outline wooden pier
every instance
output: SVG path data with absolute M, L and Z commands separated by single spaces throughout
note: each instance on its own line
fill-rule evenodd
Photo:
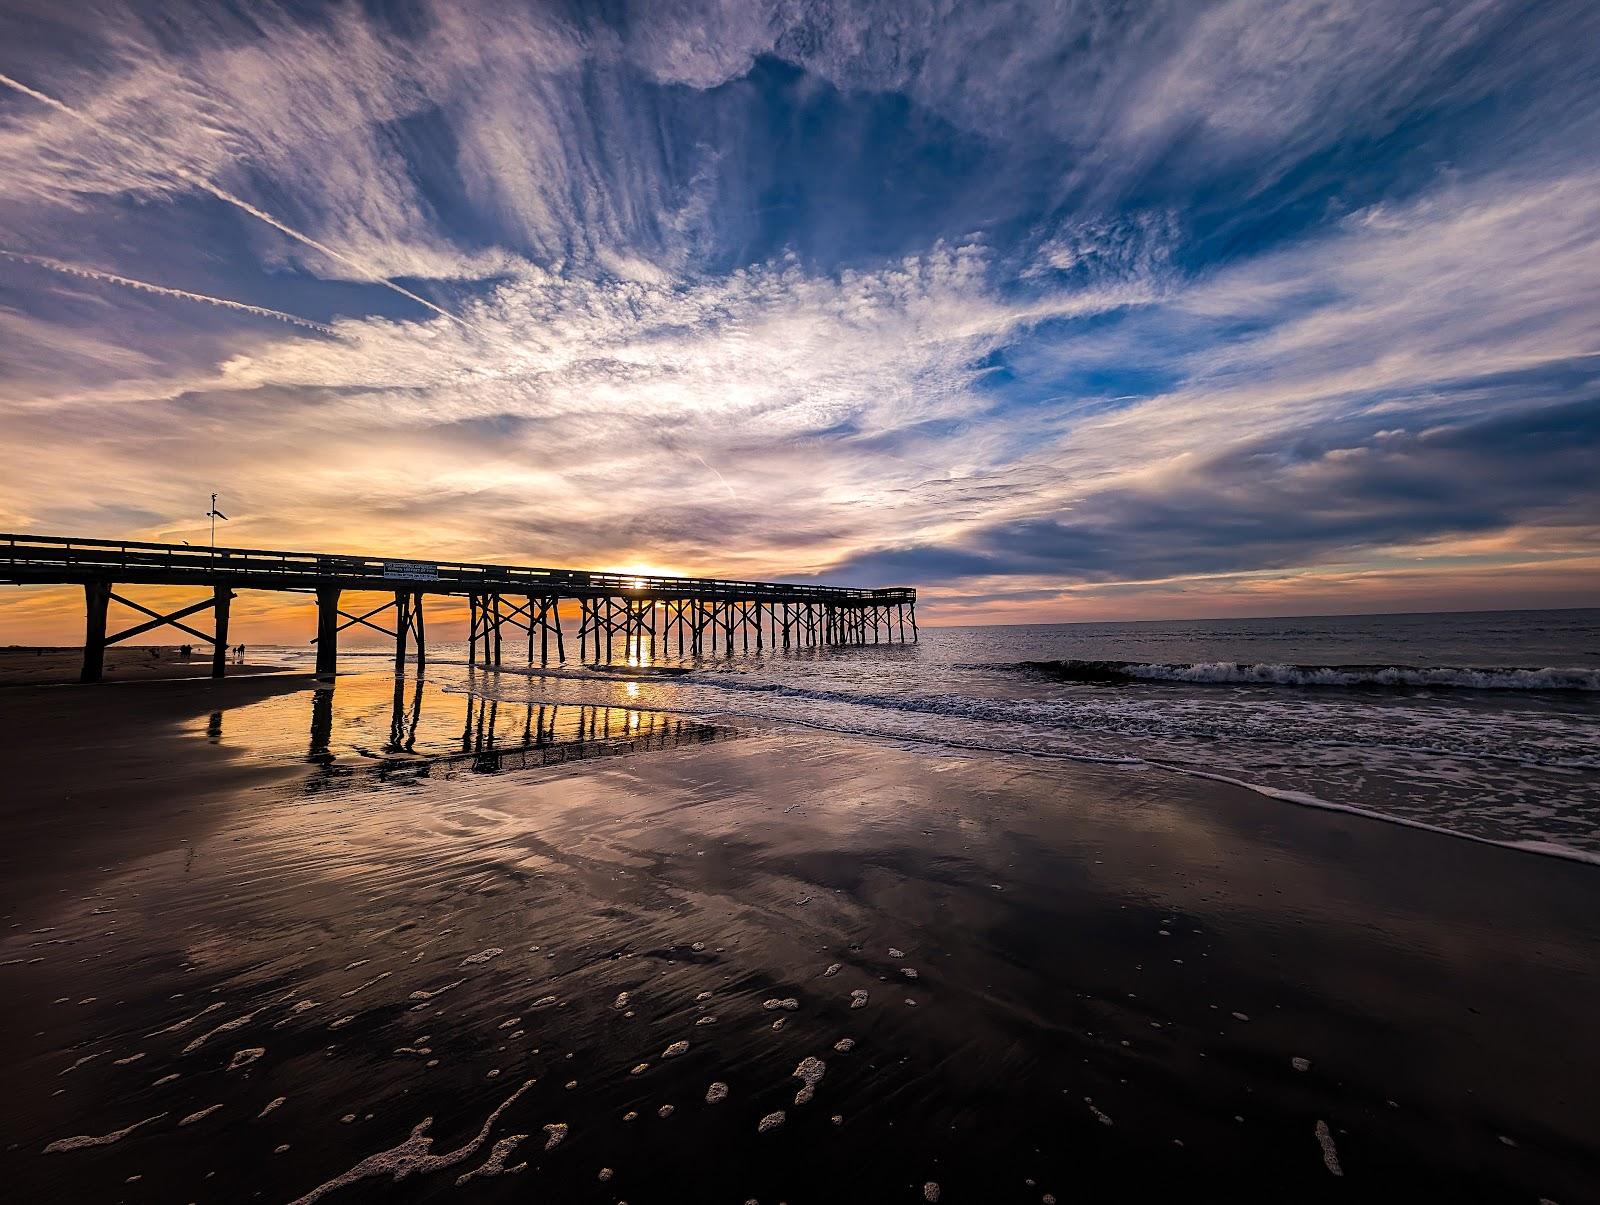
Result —
M 665 656 L 700 658 L 794 648 L 917 641 L 914 588 L 871 589 L 397 559 L 0 533 L 0 583 L 27 585 L 81 584 L 85 598 L 84 683 L 101 679 L 105 647 L 168 625 L 210 648 L 213 677 L 223 677 L 228 660 L 230 604 L 240 589 L 301 593 L 314 597 L 318 674 L 336 672 L 338 633 L 358 624 L 394 639 L 396 667 L 404 665 L 410 646 L 419 665 L 426 660 L 425 599 L 428 595 L 466 597 L 469 615 L 469 663 L 502 666 L 506 647 L 526 637 L 527 664 L 566 663 L 569 643 L 559 605 L 578 604 L 577 655 L 585 663 L 650 662 Z M 137 586 L 192 587 L 203 592 L 197 600 L 164 613 L 129 596 Z M 386 601 L 365 611 L 345 610 L 344 595 L 379 592 Z M 113 603 L 144 616 L 139 623 L 108 633 Z M 210 612 L 210 633 L 187 622 L 203 623 Z

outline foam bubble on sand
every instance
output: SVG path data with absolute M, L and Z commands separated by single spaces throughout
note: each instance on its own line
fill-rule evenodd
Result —
M 1114 1125 L 1113 1121 L 1107 1114 L 1091 1103 L 1088 1106 L 1090 1111 L 1099 1122 L 1108 1127 Z
M 714 992 L 707 990 L 698 993 L 695 998 L 695 1002 L 698 1003 L 702 1002 L 711 998 Z
M 904 957 L 904 951 L 894 947 L 890 947 L 888 950 L 888 954 L 890 958 L 898 959 Z
M 856 989 L 851 992 L 851 1008 L 856 1009 L 863 1008 L 867 1006 L 869 998 L 869 994 L 867 990 L 863 989 Z
M 1291 1064 L 1296 1071 L 1304 1072 L 1309 1070 L 1311 1065 L 1310 1061 L 1302 1057 L 1292 1057 Z
M 686 1052 L 691 1045 L 688 1041 L 680 1040 L 669 1045 L 663 1052 L 661 1058 L 667 1058 L 674 1057 Z
M 1242 1012 L 1235 1011 L 1230 1014 L 1235 1019 L 1242 1022 L 1248 1022 L 1250 1019 L 1248 1015 Z
M 548 995 L 535 1000 L 529 1007 L 538 1010 L 552 1007 L 558 1004 L 558 998 L 553 995 Z
M 717 1024 L 718 1018 L 714 1015 L 709 1014 L 698 1019 L 695 1023 L 696 1026 L 703 1026 Z
M 636 1065 L 631 1069 L 630 1074 L 636 1076 L 644 1073 L 649 1067 L 649 1063 L 645 1062 Z
M 428 1001 L 455 988 L 461 986 L 466 979 L 459 979 L 453 982 L 432 990 L 419 990 L 411 992 L 407 999 L 414 1001 Z
M 542 1127 L 548 1136 L 545 1148 L 547 1152 L 560 1144 L 565 1138 L 569 1132 L 569 1127 L 567 1123 L 550 1123 Z
M 432 1123 L 432 1118 L 426 1118 L 415 1126 L 408 1137 L 395 1147 L 369 1156 L 341 1175 L 320 1185 L 295 1201 L 293 1205 L 310 1205 L 324 1196 L 348 1185 L 370 1177 L 389 1175 L 397 1182 L 414 1173 L 432 1171 L 454 1166 L 475 1154 L 487 1140 L 490 1131 L 503 1112 L 537 1081 L 529 1079 L 489 1115 L 475 1137 L 455 1151 L 440 1155 L 431 1154 L 433 1139 L 424 1135 Z
M 601 1182 L 608 1182 L 614 1177 L 614 1170 L 609 1167 L 603 1167 L 598 1171 L 597 1179 Z
M 786 1120 L 785 1111 L 779 1110 L 764 1116 L 758 1123 L 758 1133 L 765 1133 L 782 1126 Z
M 630 1001 L 630 993 L 627 991 L 622 991 L 617 994 L 612 1003 L 612 1008 L 620 1010 L 626 1008 Z
M 771 1027 L 773 1031 L 781 1030 L 784 1026 L 785 1022 L 785 1018 L 780 1017 L 772 1023 Z
M 696 952 L 702 952 L 705 948 L 705 943 L 701 941 L 697 941 L 691 944 L 691 949 Z
M 356 1019 L 356 1015 L 352 1014 L 341 1017 L 330 1023 L 329 1028 L 335 1030 L 339 1029 L 352 1022 Z
M 122 1066 L 129 1065 L 142 1059 L 145 1057 L 145 1052 L 139 1052 L 119 1059 L 113 1060 L 113 1065 Z
M 160 1086 L 176 1080 L 180 1078 L 179 1073 L 171 1073 L 154 1081 L 153 1087 Z
M 807 1056 L 797 1066 L 792 1075 L 803 1081 L 803 1087 L 797 1092 L 794 1102 L 797 1106 L 808 1102 L 812 1099 L 816 1086 L 824 1077 L 826 1066 L 823 1061 L 813 1056 Z
M 344 969 L 347 971 L 359 968 L 361 966 L 366 965 L 372 960 L 368 959 L 359 959 L 348 964 Z
M 1335 1176 L 1342 1176 L 1342 1170 L 1331 1132 L 1326 1122 L 1319 1119 L 1315 1126 L 1315 1135 L 1322 1151 L 1323 1160 L 1329 1172 Z
M 91 1136 L 83 1135 L 54 1141 L 44 1148 L 44 1153 L 55 1153 L 66 1152 L 85 1148 L 109 1145 L 120 1140 L 140 1127 L 165 1118 L 168 1114 L 164 1112 L 134 1123 L 126 1128 L 102 1136 Z
M 837 963 L 829 965 L 823 973 L 824 977 L 831 977 L 837 974 L 842 968 L 843 964 Z
M 475 954 L 465 957 L 459 965 L 461 967 L 482 964 L 502 955 L 505 951 L 501 947 L 489 947 Z
M 899 970 L 902 976 L 909 980 L 918 980 L 919 974 L 915 968 L 908 967 L 904 967 Z
M 96 1052 L 81 1057 L 74 1062 L 71 1066 L 58 1073 L 58 1077 L 73 1072 L 86 1063 L 96 1058 L 100 1057 L 103 1052 Z
M 198 1013 L 177 1022 L 150 1035 L 152 1037 L 180 1031 L 189 1025 L 212 1012 L 225 1007 L 225 1002 L 217 1001 L 203 1009 Z
M 200 1121 L 224 1107 L 222 1103 L 217 1104 L 188 1115 L 179 1122 L 180 1127 L 189 1125 Z
M 273 1029 L 280 1029 L 289 1024 L 294 1017 L 318 1006 L 319 1002 L 309 999 L 302 999 L 293 1005 L 289 1010 L 289 1015 L 275 1023 Z
M 342 998 L 349 998 L 368 987 L 372 986 L 392 976 L 392 972 L 383 972 L 371 979 L 341 994 Z
M 512 1028 L 521 1022 L 521 1017 L 517 1016 L 509 1019 L 501 1023 L 498 1028 L 503 1030 Z
M 637 1111 L 629 1110 L 623 1115 L 622 1120 L 625 1122 L 631 1122 L 637 1119 L 639 1115 L 638 1115 Z
M 458 1188 L 476 1178 L 498 1176 L 504 1174 L 517 1174 L 526 1169 L 526 1161 L 511 1167 L 505 1167 L 505 1159 L 529 1136 L 525 1134 L 515 1134 L 502 1139 L 495 1143 L 488 1158 L 478 1167 L 460 1175 L 455 1182 Z
M 797 998 L 790 997 L 786 998 L 773 998 L 765 1000 L 762 1007 L 768 1011 L 783 1009 L 789 1011 L 798 1011 L 800 1004 Z
M 274 1111 L 285 1103 L 287 1098 L 281 1096 L 269 1102 L 261 1111 L 258 1115 L 258 1119 L 266 1116 Z
M 855 1040 L 847 1037 L 848 1038 L 842 1038 L 835 1043 L 833 1049 L 840 1053 L 849 1053 L 855 1047 Z
M 266 1049 L 261 1047 L 241 1049 L 234 1054 L 228 1065 L 227 1070 L 232 1071 L 249 1065 L 265 1055 Z
M 936 1182 L 930 1181 L 923 1184 L 923 1194 L 925 1202 L 935 1203 L 940 1200 L 940 1185 Z
M 675 1111 L 675 1106 L 668 1104 L 663 1104 L 657 1111 L 660 1118 L 664 1119 L 670 1117 Z
M 721 1081 L 710 1084 L 705 1095 L 705 1103 L 714 1105 L 726 1100 L 729 1094 L 729 1086 Z
M 199 1049 L 213 1036 L 240 1028 L 251 1021 L 261 1010 L 257 1009 L 251 1012 L 217 1026 L 196 1038 L 186 1045 L 182 1052 L 183 1055 L 188 1055 Z

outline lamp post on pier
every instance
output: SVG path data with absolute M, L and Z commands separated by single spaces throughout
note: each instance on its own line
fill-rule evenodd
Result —
M 217 509 L 217 502 L 218 494 L 214 491 L 211 495 L 211 507 L 206 514 L 211 520 L 211 533 L 210 544 L 213 551 L 215 547 L 215 528 L 216 520 L 220 518 L 226 521 L 228 517 Z

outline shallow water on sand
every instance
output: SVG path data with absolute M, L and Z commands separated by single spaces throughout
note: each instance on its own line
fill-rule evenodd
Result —
M 367 673 L 230 705 L 223 686 L 147 737 L 163 777 L 67 824 L 57 815 L 7 817 L 50 837 L 7 873 L 0 1010 L 8 1041 L 4 1169 L 26 1196 L 131 1200 L 485 1198 L 613 1201 L 830 1201 L 963 1200 L 1167 1199 L 1200 1183 L 1223 1185 L 1232 1199 L 1580 1199 L 1600 1175 L 1589 1019 L 1600 997 L 1594 869 L 1268 802 L 1154 769 L 1041 764 L 1007 756 L 902 749 L 830 736 L 726 731 L 639 709 L 513 704 L 468 691 L 449 669 L 433 684 Z M 236 776 L 185 780 L 185 766 Z
M 928 629 L 917 643 L 826 649 L 742 649 L 733 657 L 682 658 L 666 639 L 634 651 L 636 659 L 691 672 L 624 682 L 572 666 L 554 675 L 472 674 L 462 648 L 441 647 L 440 681 L 517 706 L 533 702 L 643 708 L 700 718 L 719 715 L 959 749 L 1026 753 L 1032 756 L 1154 764 L 1243 784 L 1285 804 L 1354 809 L 1446 832 L 1600 863 L 1600 611 L 1562 611 Z

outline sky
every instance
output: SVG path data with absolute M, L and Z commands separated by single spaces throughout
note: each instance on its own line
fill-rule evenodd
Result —
M 0 531 L 204 542 L 211 490 L 228 516 L 218 540 L 239 546 L 917 587 L 926 621 L 953 623 L 1596 605 L 1600 596 L 1600 4 L 1317 0 L 607 2 L 91 3 L 0 1 Z M 81 626 L 81 599 L 0 587 L 0 641 L 61 639 Z

